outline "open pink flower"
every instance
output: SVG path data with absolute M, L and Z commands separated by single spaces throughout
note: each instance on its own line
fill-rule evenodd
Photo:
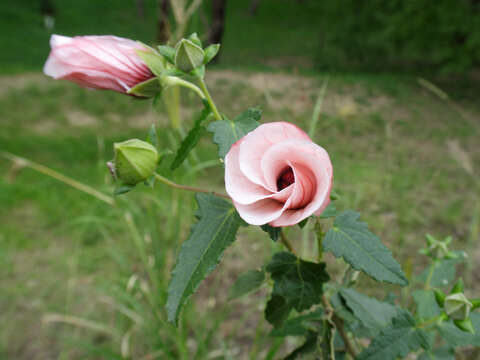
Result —
M 320 215 L 329 203 L 333 172 L 331 162 L 327 153 L 323 148 L 312 142 L 306 133 L 294 125 L 284 122 L 275 122 L 261 125 L 238 141 L 232 146 L 225 158 L 225 177 L 226 191 L 232 199 L 239 214 L 248 224 L 261 225 L 268 223 L 273 227 L 294 225 L 313 214 Z
M 51 51 L 44 67 L 44 73 L 56 79 L 66 79 L 88 88 L 107 89 L 125 93 L 138 83 L 145 81 L 154 76 L 140 57 L 136 54 L 135 50 L 144 49 L 140 44 L 132 40 L 111 36 L 89 36 L 67 37 L 53 34 L 50 40 Z

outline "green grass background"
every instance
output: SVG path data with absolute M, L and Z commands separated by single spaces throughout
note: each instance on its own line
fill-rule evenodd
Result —
M 0 158 L 0 308 L 3 324 L 0 333 L 0 359 L 120 359 L 125 346 L 133 359 L 275 358 L 295 346 L 295 340 L 284 342 L 266 336 L 270 328 L 263 319 L 261 305 L 266 291 L 228 304 L 226 291 L 240 272 L 260 266 L 277 247 L 262 232 L 251 227 L 241 231 L 235 245 L 227 251 L 221 266 L 206 280 L 188 306 L 179 330 L 166 323 L 163 308 L 169 275 L 179 245 L 185 239 L 193 220 L 193 195 L 171 191 L 159 185 L 152 189 L 143 187 L 118 199 L 115 208 L 29 169 L 13 167 L 10 162 Z M 329 81 L 314 140 L 327 149 L 333 161 L 335 189 L 340 193 L 339 207 L 358 209 L 411 275 L 419 272 L 427 261 L 416 253 L 424 244 L 424 233 L 454 237 L 454 249 L 467 251 L 471 259 L 460 269 L 473 292 L 478 295 L 479 224 L 480 112 L 475 84 L 471 79 L 441 84 L 453 100 L 444 100 L 418 83 L 414 75 L 376 74 L 329 74 L 313 72 L 309 60 L 315 50 L 315 0 L 298 7 L 293 1 L 265 1 L 254 19 L 246 15 L 247 2 L 230 1 L 221 64 L 207 72 L 207 81 L 221 111 L 232 117 L 251 105 L 264 109 L 262 121 L 291 121 L 308 130 L 313 110 L 323 81 L 328 77 Z M 50 80 L 39 73 L 49 51 L 47 33 L 33 1 L 1 2 L 0 48 L 0 149 L 37 161 L 110 195 L 114 187 L 104 163 L 112 158 L 112 143 L 134 137 L 144 138 L 151 123 L 158 124 L 161 147 L 175 150 L 201 104 L 194 98 L 183 93 L 182 130 L 171 130 L 164 108 L 152 109 L 152 104 L 113 93 L 86 90 L 66 82 Z M 146 21 L 139 21 L 133 1 L 59 1 L 55 32 L 67 35 L 86 34 L 114 34 L 150 42 L 154 41 L 154 1 L 146 1 Z M 216 150 L 207 136 L 186 163 L 174 174 L 163 168 L 163 173 L 178 182 L 223 190 L 222 165 L 216 160 Z M 306 258 L 314 257 L 312 241 L 295 227 L 288 231 L 297 248 Z M 456 142 L 473 168 L 473 173 L 456 160 L 460 153 L 447 145 Z M 52 313 L 73 316 L 69 324 L 49 321 Z M 393 288 L 380 289 L 361 276 L 360 284 L 379 294 Z M 328 258 L 329 266 L 339 278 L 344 266 Z

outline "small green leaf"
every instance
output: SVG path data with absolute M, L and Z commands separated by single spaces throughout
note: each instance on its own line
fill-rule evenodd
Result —
M 127 185 L 122 185 L 117 187 L 116 187 L 113 192 L 114 196 L 117 196 L 129 192 L 135 188 L 135 186 Z
M 197 194 L 196 199 L 199 207 L 196 215 L 199 220 L 194 226 L 187 240 L 182 244 L 168 289 L 167 309 L 168 321 L 177 324 L 180 311 L 188 299 L 196 289 L 200 283 L 217 265 L 226 247 L 233 243 L 237 231 L 242 222 L 233 205 L 225 200 L 210 194 Z
M 281 327 L 275 328 L 271 331 L 270 336 L 278 337 L 293 336 L 307 336 L 308 332 L 314 330 L 318 331 L 320 329 L 324 314 L 322 308 L 318 308 L 308 313 L 287 320 Z
M 428 338 L 426 334 L 423 330 L 416 328 L 415 318 L 406 310 L 402 310 L 392 321 L 392 325 L 383 330 L 373 339 L 368 348 L 363 351 L 358 355 L 357 360 L 394 360 L 399 358 L 403 359 L 408 354 L 421 348 L 428 350 L 429 346 Z
M 376 333 L 387 326 L 390 325 L 393 318 L 398 315 L 400 309 L 387 303 L 379 301 L 375 299 L 359 293 L 350 288 L 345 288 L 340 290 L 340 295 L 345 302 L 346 305 L 360 321 L 364 326 Z
M 210 107 L 206 107 L 200 114 L 197 118 L 193 127 L 189 132 L 182 142 L 171 165 L 171 169 L 173 170 L 177 168 L 182 164 L 189 154 L 193 148 L 197 145 L 199 140 L 206 133 L 206 128 L 202 124 L 208 117 L 211 113 Z
M 320 303 L 323 292 L 323 284 L 329 280 L 329 276 L 325 270 L 326 266 L 325 263 L 317 263 L 305 261 L 288 252 L 277 252 L 266 267 L 266 271 L 270 273 L 274 281 L 273 294 L 283 297 L 290 304 L 299 312 L 310 308 L 312 305 Z
M 425 320 L 433 318 L 439 315 L 441 311 L 438 305 L 434 295 L 433 291 L 419 290 L 415 290 L 412 295 L 417 305 L 417 310 L 416 312 L 419 318 Z
M 318 333 L 314 331 L 311 331 L 307 334 L 305 342 L 300 346 L 294 350 L 288 355 L 283 359 L 285 360 L 294 360 L 298 358 L 308 354 L 314 352 L 317 346 L 318 338 Z
M 455 360 L 455 351 L 452 347 L 445 346 L 438 349 L 425 352 L 420 355 L 417 360 Z
M 323 241 L 323 246 L 325 251 L 330 251 L 337 257 L 341 257 L 355 269 L 362 271 L 378 281 L 383 281 L 401 285 L 407 285 L 408 281 L 399 264 L 394 260 L 390 251 L 381 243 L 380 239 L 369 230 L 366 223 L 358 221 L 360 214 L 352 210 L 348 210 L 343 212 L 335 218 L 334 227 L 328 231 Z
M 337 216 L 338 214 L 336 207 L 334 202 L 331 202 L 325 209 L 321 214 L 320 217 L 322 219 L 331 218 Z
M 258 120 L 261 118 L 261 111 L 257 109 L 251 108 L 238 116 L 232 121 L 227 119 L 211 123 L 208 127 L 208 131 L 213 132 L 213 140 L 219 147 L 219 157 L 224 158 L 233 144 L 255 128 L 259 126 Z
M 152 72 L 155 75 L 160 77 L 161 76 L 165 70 L 165 66 L 163 62 L 163 58 L 157 53 L 152 50 L 136 50 L 137 55 L 142 59 Z
M 165 45 L 161 45 L 157 47 L 160 54 L 161 55 L 169 62 L 174 65 L 175 50 L 173 47 Z
M 311 217 L 308 217 L 298 223 L 298 225 L 302 230 L 308 222 L 310 218 Z
M 240 297 L 258 289 L 265 281 L 265 272 L 262 270 L 249 270 L 239 276 L 234 284 L 230 289 L 229 296 L 229 300 L 231 300 Z
M 474 329 L 476 334 L 470 334 L 459 329 L 451 322 L 443 322 L 435 326 L 444 340 L 452 346 L 456 347 L 459 346 L 473 346 L 480 347 L 480 314 L 476 313 L 469 314 Z
M 127 93 L 140 97 L 150 98 L 154 96 L 162 91 L 162 87 L 158 78 L 155 77 L 140 83 L 129 89 Z
M 260 226 L 260 227 L 264 232 L 268 233 L 269 237 L 274 241 L 276 242 L 278 239 L 282 230 L 281 227 L 273 227 L 267 224 L 263 225 Z
M 284 297 L 273 294 L 270 299 L 267 303 L 265 310 L 265 319 L 271 324 L 276 327 L 281 326 L 286 319 L 287 319 L 289 314 L 292 309 L 292 305 L 290 305 Z
M 206 64 L 210 62 L 217 54 L 220 48 L 220 44 L 213 44 L 204 49 L 205 55 L 204 60 L 204 64 Z
M 150 127 L 147 137 L 146 141 L 158 149 L 158 137 L 155 125 L 153 123 Z

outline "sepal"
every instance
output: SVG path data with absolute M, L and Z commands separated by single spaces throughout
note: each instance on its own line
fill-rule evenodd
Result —
M 471 319 L 465 319 L 463 320 L 454 320 L 454 323 L 457 328 L 465 332 L 467 332 L 471 334 L 475 334 L 475 330 L 472 323 Z

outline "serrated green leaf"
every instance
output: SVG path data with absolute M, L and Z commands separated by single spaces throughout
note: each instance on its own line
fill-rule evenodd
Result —
M 399 358 L 403 359 L 409 353 L 417 350 L 421 348 L 428 350 L 429 346 L 428 338 L 426 334 L 423 330 L 416 328 L 415 318 L 406 310 L 402 310 L 396 317 L 392 319 L 392 324 L 383 330 L 373 339 L 368 348 L 362 351 L 356 360 L 394 360 Z
M 270 273 L 271 277 L 274 281 L 273 294 L 281 296 L 299 312 L 310 308 L 312 305 L 320 303 L 323 292 L 323 284 L 329 280 L 329 276 L 325 270 L 326 266 L 325 263 L 317 263 L 305 261 L 288 252 L 279 252 L 274 255 L 272 259 L 266 267 L 266 271 Z
M 294 350 L 288 355 L 283 359 L 285 360 L 294 360 L 298 358 L 308 354 L 314 352 L 317 346 L 318 338 L 318 333 L 313 331 L 311 331 L 307 334 L 305 342 L 300 346 Z
M 375 333 L 379 332 L 382 329 L 391 324 L 392 319 L 398 315 L 400 309 L 387 303 L 379 301 L 375 299 L 359 293 L 350 288 L 343 288 L 339 293 L 346 305 L 363 325 Z
M 157 47 L 158 51 L 166 60 L 172 64 L 174 64 L 175 50 L 173 47 L 165 45 L 161 45 Z
M 258 289 L 265 281 L 265 272 L 262 270 L 249 270 L 238 277 L 236 281 L 230 289 L 229 294 L 229 300 L 231 300 L 240 297 Z
M 187 157 L 191 151 L 198 143 L 200 139 L 206 131 L 206 128 L 202 124 L 208 117 L 211 113 L 210 107 L 206 107 L 200 114 L 195 121 L 194 125 L 182 142 L 171 165 L 171 169 L 173 170 L 179 167 L 184 161 Z
M 480 314 L 477 313 L 473 313 L 469 315 L 475 330 L 475 334 L 471 334 L 460 330 L 451 322 L 443 322 L 436 326 L 440 334 L 444 340 L 448 343 L 453 346 L 467 346 L 471 345 L 475 346 L 480 347 Z
M 414 300 L 417 305 L 417 310 L 416 312 L 419 318 L 425 320 L 433 318 L 437 316 L 441 313 L 441 310 L 436 302 L 434 293 L 430 289 L 430 291 L 423 290 L 415 290 L 412 294 Z
M 341 257 L 355 269 L 362 271 L 378 281 L 384 281 L 394 284 L 407 285 L 408 281 L 399 264 L 393 259 L 392 254 L 381 242 L 379 238 L 370 231 L 366 223 L 358 221 L 360 214 L 352 210 L 348 210 L 343 212 L 335 218 L 334 227 L 327 232 L 323 242 L 323 247 L 325 251 L 331 251 L 337 258 Z
M 448 259 L 440 260 L 434 263 L 435 267 L 434 272 L 430 280 L 430 285 L 433 287 L 444 287 L 451 283 L 456 277 L 456 266 L 464 260 L 464 257 L 458 253 L 460 255 L 454 259 Z M 424 283 L 427 279 L 430 268 L 426 268 L 418 277 L 418 282 Z
M 122 185 L 117 187 L 116 187 L 113 192 L 114 196 L 117 196 L 129 192 L 135 188 L 135 186 L 127 185 Z
M 271 324 L 275 327 L 281 326 L 286 319 L 287 319 L 289 314 L 292 309 L 292 305 L 288 303 L 286 299 L 281 296 L 276 295 L 272 294 L 271 298 L 269 300 L 266 305 L 265 312 L 265 319 Z
M 360 321 L 347 306 L 344 299 L 340 296 L 341 295 L 337 292 L 330 297 L 330 302 L 334 309 L 336 315 L 342 319 L 343 319 L 346 327 L 348 329 L 358 338 L 370 338 L 374 336 L 377 332 L 371 330 L 363 325 Z
M 197 194 L 196 199 L 199 207 L 196 215 L 199 220 L 194 226 L 187 240 L 182 244 L 168 289 L 167 310 L 168 320 L 176 324 L 181 310 L 185 303 L 201 282 L 217 265 L 226 247 L 233 243 L 237 231 L 242 222 L 233 205 L 225 200 L 210 194 Z
M 227 119 L 211 123 L 208 127 L 208 131 L 213 132 L 213 140 L 219 147 L 219 157 L 224 158 L 233 144 L 255 128 L 259 126 L 258 120 L 261 118 L 261 111 L 250 107 L 248 110 L 236 117 L 233 121 Z
M 158 76 L 162 76 L 162 75 L 165 70 L 165 68 L 162 57 L 157 53 L 152 50 L 136 50 L 137 55 L 142 59 L 154 75 Z
M 278 239 L 280 235 L 281 229 L 281 227 L 273 227 L 267 224 L 263 225 L 260 226 L 260 227 L 264 232 L 268 233 L 269 237 L 274 241 L 276 242 Z
M 162 89 L 161 83 L 157 77 L 155 77 L 148 80 L 142 82 L 129 89 L 127 93 L 137 96 L 147 98 L 154 97 L 156 94 L 161 93 Z
M 285 321 L 281 327 L 275 328 L 271 331 L 270 336 L 278 337 L 293 336 L 307 336 L 309 331 L 317 330 L 321 329 L 321 325 L 324 314 L 322 308 L 317 308 L 309 313 L 300 315 Z
M 455 351 L 453 348 L 446 346 L 447 347 L 442 347 L 438 349 L 425 352 L 420 355 L 417 360 L 455 360 Z
M 204 61 L 205 64 L 209 63 L 217 54 L 220 48 L 220 44 L 213 44 L 204 49 L 205 54 Z
M 322 219 L 331 218 L 337 216 L 338 213 L 334 202 L 331 202 L 325 209 L 321 214 L 320 217 Z

